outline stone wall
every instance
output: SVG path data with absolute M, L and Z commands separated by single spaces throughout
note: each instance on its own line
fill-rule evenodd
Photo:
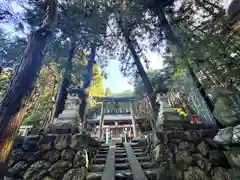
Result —
M 76 179 L 80 180 L 84 178 L 86 174 L 89 162 L 93 156 L 99 144 L 98 142 L 87 135 L 86 132 L 82 132 L 73 126 L 74 125 L 67 125 L 62 125 L 62 128 L 56 127 L 56 125 L 50 125 L 46 130 L 42 131 L 32 132 L 25 138 L 21 137 L 17 137 L 14 146 L 12 153 L 11 153 L 6 174 L 5 179 L 10 180 L 10 179 L 15 180 L 19 179 L 30 180 L 56 180 L 60 179 L 67 180 L 72 180 Z
M 159 179 L 170 180 L 240 180 L 239 171 L 240 163 L 238 159 L 240 156 L 240 149 L 237 147 L 231 147 L 221 146 L 217 144 L 213 141 L 214 136 L 217 134 L 217 130 L 194 130 L 180 131 L 174 130 L 176 131 L 168 131 L 156 133 L 155 137 L 152 133 L 148 137 L 148 144 L 146 152 L 150 154 L 153 160 L 156 164 L 159 170 Z M 234 149 L 235 155 L 230 155 Z

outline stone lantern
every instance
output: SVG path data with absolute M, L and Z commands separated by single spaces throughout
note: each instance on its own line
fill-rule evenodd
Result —
M 69 106 L 68 104 L 67 109 L 74 109 L 78 110 L 80 104 L 80 100 L 78 96 L 74 94 L 70 94 L 72 95 L 69 97 Z
M 71 94 L 69 98 L 68 99 L 69 102 L 68 103 L 67 107 L 59 116 L 57 121 L 60 122 L 76 124 L 77 124 L 81 123 L 79 122 L 80 120 L 78 111 L 79 109 L 80 104 L 80 100 L 78 96 Z
M 157 130 L 162 130 L 162 126 L 164 123 L 164 121 L 179 120 L 181 121 L 182 120 L 180 116 L 178 114 L 176 110 L 176 108 L 172 108 L 169 104 L 168 102 L 168 98 L 166 94 L 161 93 L 157 95 L 157 101 L 160 105 L 160 107 L 156 123 L 155 125 Z

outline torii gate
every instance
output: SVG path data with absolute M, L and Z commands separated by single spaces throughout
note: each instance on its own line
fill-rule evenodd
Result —
M 104 135 L 103 131 L 104 121 L 104 115 L 105 103 L 110 102 L 116 102 L 114 103 L 123 102 L 129 102 L 130 108 L 131 117 L 133 130 L 133 135 L 135 138 L 137 134 L 136 127 L 136 121 L 134 112 L 133 103 L 131 102 L 135 101 L 140 100 L 140 98 L 133 96 L 129 97 L 92 97 L 98 102 L 103 102 L 101 108 L 101 112 L 100 121 L 99 126 L 100 124 L 100 129 L 99 138 L 103 139 Z

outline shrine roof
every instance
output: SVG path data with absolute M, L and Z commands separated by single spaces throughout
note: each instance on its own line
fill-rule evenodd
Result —
M 128 120 L 131 120 L 131 115 L 129 114 L 107 114 L 109 115 L 104 115 L 104 121 L 119 121 L 126 120 L 124 121 Z M 93 119 L 88 119 L 88 121 L 92 122 L 99 121 L 100 119 L 100 115 L 95 118 Z

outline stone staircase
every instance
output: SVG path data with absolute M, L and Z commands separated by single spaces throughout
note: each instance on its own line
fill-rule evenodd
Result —
M 114 179 L 119 180 L 145 180 L 149 179 L 153 180 L 157 179 L 158 173 L 157 169 L 154 168 L 154 163 L 151 162 L 150 158 L 144 151 L 145 147 L 141 146 L 136 140 L 131 143 L 124 143 L 126 144 L 119 143 L 112 145 L 102 145 L 98 150 L 96 156 L 91 163 L 88 174 L 86 180 L 112 180 Z

